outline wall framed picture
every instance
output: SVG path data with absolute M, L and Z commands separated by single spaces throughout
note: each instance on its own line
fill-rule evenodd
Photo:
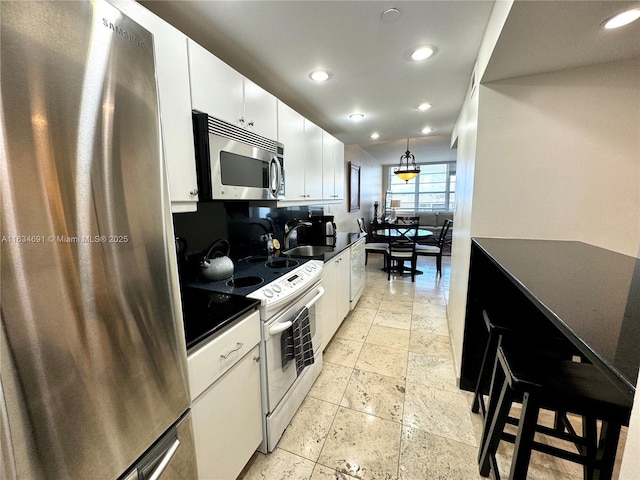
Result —
M 355 212 L 360 210 L 360 166 L 350 162 L 350 171 L 349 194 L 349 212 Z

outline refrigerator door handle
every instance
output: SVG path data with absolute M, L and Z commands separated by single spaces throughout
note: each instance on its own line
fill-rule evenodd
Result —
M 149 475 L 148 480 L 158 480 L 170 462 L 177 451 L 180 445 L 180 439 L 176 438 L 164 455 L 162 459 L 159 463 L 156 469 Z

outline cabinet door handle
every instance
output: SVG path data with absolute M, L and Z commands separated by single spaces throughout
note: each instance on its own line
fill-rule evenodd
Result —
M 235 352 L 239 350 L 243 347 L 243 343 L 239 342 L 237 342 L 236 347 L 228 352 L 227 354 L 221 354 L 221 358 L 226 359 L 231 355 L 231 353 Z
M 198 195 L 198 190 L 196 189 L 194 189 L 189 192 L 190 194 L 190 195 L 194 196 Z

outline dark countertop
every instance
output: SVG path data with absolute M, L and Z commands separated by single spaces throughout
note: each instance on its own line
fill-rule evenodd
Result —
M 326 263 L 346 249 L 351 245 L 361 238 L 366 238 L 366 233 L 352 233 L 336 232 L 335 244 L 332 239 L 328 240 L 325 245 L 333 246 L 334 249 L 321 255 L 315 257 L 313 259 L 322 260 Z M 322 244 L 314 244 L 318 246 Z
M 621 254 L 580 242 L 485 238 L 474 238 L 473 242 L 533 304 L 575 344 L 583 353 L 621 388 L 633 395 L 640 367 L 640 259 Z
M 247 314 L 260 307 L 260 301 L 243 296 L 216 292 L 193 287 L 183 286 L 182 293 L 183 315 L 187 350 L 196 346 L 214 334 L 233 325 Z

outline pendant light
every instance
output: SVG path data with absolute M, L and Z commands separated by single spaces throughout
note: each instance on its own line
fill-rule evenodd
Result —
M 420 167 L 415 163 L 415 159 L 414 155 L 410 153 L 409 148 L 409 137 L 407 140 L 407 149 L 405 153 L 400 158 L 400 162 L 398 166 L 394 168 L 394 174 L 398 176 L 401 179 L 408 183 L 408 181 L 414 178 L 419 175 L 420 171 Z M 406 165 L 403 165 L 403 160 L 406 160 Z M 411 161 L 411 165 L 409 165 L 409 161 Z

